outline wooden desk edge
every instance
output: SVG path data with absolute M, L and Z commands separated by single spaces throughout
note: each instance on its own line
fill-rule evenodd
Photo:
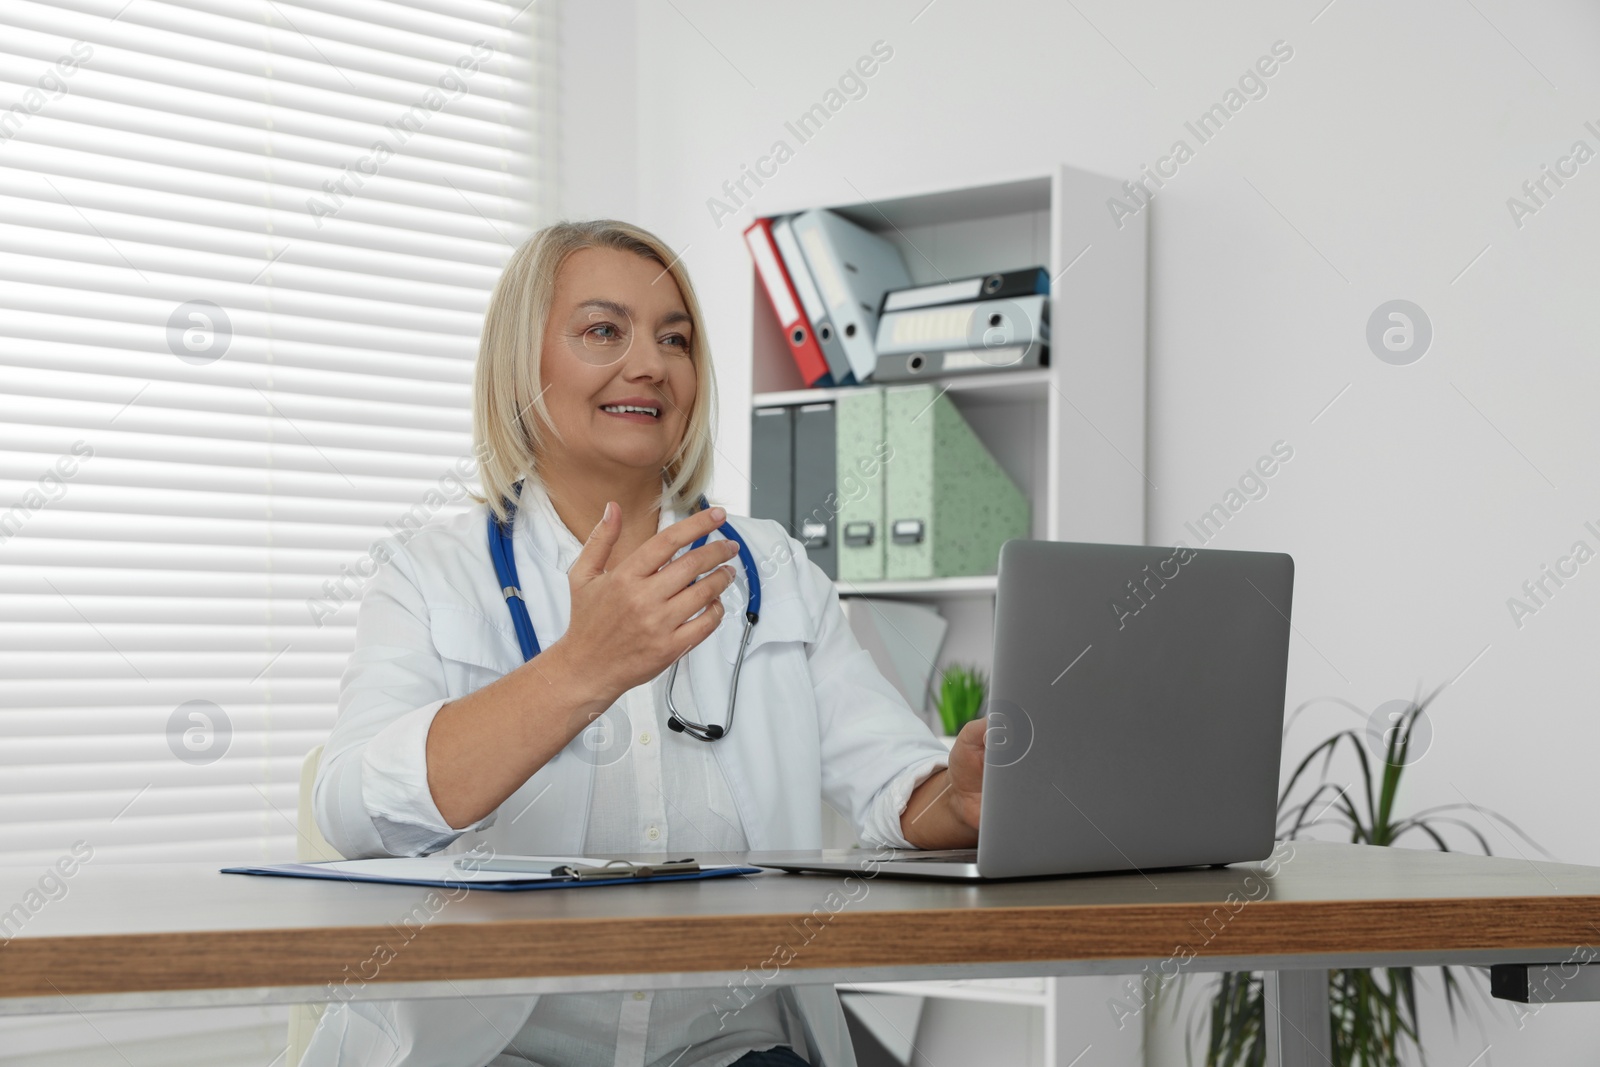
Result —
M 180 990 L 307 986 L 621 974 L 720 973 L 791 968 L 819 971 L 1082 960 L 1296 957 L 1362 953 L 1451 953 L 1526 949 L 1533 955 L 1600 942 L 1600 895 L 1349 901 L 1242 901 L 1236 910 L 1221 902 L 1041 906 L 889 911 L 815 909 L 810 913 L 453 922 L 353 927 L 195 931 L 120 935 L 18 936 L 0 946 L 0 998 Z

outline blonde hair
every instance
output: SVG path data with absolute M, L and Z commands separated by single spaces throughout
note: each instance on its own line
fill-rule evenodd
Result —
M 654 234 L 632 224 L 612 219 L 559 222 L 539 230 L 514 252 L 498 280 L 485 314 L 473 381 L 473 450 L 477 457 L 483 495 L 471 494 L 473 500 L 488 504 L 497 521 L 507 520 L 517 481 L 526 476 L 539 477 L 538 460 L 554 427 L 540 389 L 542 343 L 560 268 L 570 254 L 586 248 L 607 248 L 630 252 L 660 264 L 676 285 L 691 322 L 690 352 L 696 369 L 696 390 L 682 440 L 662 470 L 667 494 L 675 511 L 691 511 L 711 480 L 716 389 L 702 313 L 687 272 L 676 254 Z M 522 417 L 530 409 L 535 418 Z

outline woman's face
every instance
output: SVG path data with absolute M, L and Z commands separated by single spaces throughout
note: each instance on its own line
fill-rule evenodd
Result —
M 544 336 L 540 375 L 545 402 L 561 439 L 549 443 L 569 465 L 596 475 L 622 468 L 659 474 L 682 440 L 694 402 L 698 374 L 691 355 L 692 324 L 674 279 L 659 263 L 630 252 L 606 248 L 587 248 L 569 255 L 561 267 Z

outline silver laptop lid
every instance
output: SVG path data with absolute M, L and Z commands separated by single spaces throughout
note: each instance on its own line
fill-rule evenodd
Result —
M 1294 562 L 1286 554 L 1012 540 L 1000 554 L 978 869 L 988 878 L 1228 863 L 1265 858 L 1273 848 Z

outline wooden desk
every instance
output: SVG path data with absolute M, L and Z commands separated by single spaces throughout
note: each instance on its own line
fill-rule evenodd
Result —
M 1562 962 L 1579 946 L 1600 943 L 1600 868 L 1420 851 L 1300 842 L 1282 846 L 1275 875 L 1264 865 L 977 885 L 775 874 L 717 881 L 516 893 L 460 892 L 455 900 L 423 888 L 221 875 L 212 865 L 85 865 L 65 881 L 67 892 L 17 923 L 17 912 L 0 913 L 0 932 L 13 935 L 0 949 L 0 1013 L 617 989 L 718 987 L 756 971 L 772 984 L 964 977 L 1250 969 L 1276 973 L 1268 991 L 1291 1027 L 1280 1025 L 1285 1065 L 1326 1039 L 1326 968 L 1352 966 Z M 38 887 L 41 868 L 0 868 L 0 908 Z M 793 958 L 774 963 L 777 946 L 788 946 Z

